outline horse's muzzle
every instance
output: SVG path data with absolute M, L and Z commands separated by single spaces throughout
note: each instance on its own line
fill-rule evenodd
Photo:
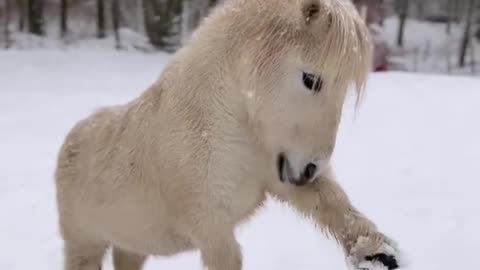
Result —
M 296 176 L 287 157 L 284 153 L 280 153 L 277 157 L 277 170 L 279 178 L 281 182 L 287 182 L 296 186 L 303 186 L 314 181 L 318 170 L 318 166 L 314 163 L 309 163 L 304 167 L 299 176 Z

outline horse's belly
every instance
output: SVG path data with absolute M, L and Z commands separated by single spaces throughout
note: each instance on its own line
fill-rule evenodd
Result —
M 133 200 L 126 198 L 117 200 L 113 203 L 108 203 L 104 205 L 82 210 L 80 219 L 83 225 L 99 237 L 113 245 L 126 250 L 147 255 L 170 255 L 192 249 L 192 245 L 189 240 L 181 235 L 170 222 L 170 218 L 157 203 L 155 206 L 145 202 Z
M 146 255 L 150 255 L 167 256 L 194 249 L 192 243 L 186 238 L 177 233 L 173 228 L 168 228 L 154 229 L 150 231 L 141 231 L 134 228 L 125 228 L 124 234 L 110 232 L 109 238 L 111 239 L 112 244 L 126 250 L 128 250 Z

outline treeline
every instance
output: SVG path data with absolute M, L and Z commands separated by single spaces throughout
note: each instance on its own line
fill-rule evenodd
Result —
M 10 36 L 12 32 L 23 32 L 38 36 L 58 35 L 62 40 L 74 37 L 79 39 L 88 36 L 95 36 L 99 38 L 104 38 L 109 35 L 115 35 L 116 47 L 121 47 L 121 41 L 119 33 L 119 28 L 125 27 L 146 35 L 153 46 L 162 49 L 171 49 L 187 38 L 198 23 L 219 0 L 0 0 L 4 2 L 0 7 L 0 16 L 4 31 L 3 40 L 7 49 L 11 42 Z
M 404 35 L 407 18 L 414 18 L 429 21 L 435 23 L 445 23 L 445 30 L 448 35 L 451 35 L 452 23 L 459 23 L 463 24 L 463 31 L 459 49 L 458 66 L 463 68 L 466 64 L 466 58 L 468 49 L 470 49 L 472 61 L 472 65 L 474 65 L 474 48 L 475 36 L 480 37 L 480 7 L 480 0 L 430 0 L 426 1 L 422 0 L 386 0 L 392 3 L 394 13 L 398 15 L 399 19 L 399 28 L 397 38 L 397 46 L 404 47 Z
M 157 48 L 167 50 L 172 50 L 189 38 L 190 34 L 202 18 L 207 15 L 210 8 L 219 2 L 229 0 L 0 0 L 0 21 L 3 26 L 4 32 L 0 41 L 8 48 L 11 43 L 11 33 L 18 32 L 28 33 L 39 36 L 55 36 L 67 41 L 91 37 L 104 38 L 108 36 L 115 36 L 115 46 L 120 48 L 122 43 L 119 29 L 127 28 L 146 36 L 152 45 Z M 407 18 L 413 18 L 438 22 L 445 22 L 447 32 L 451 30 L 451 23 L 465 23 L 464 37 L 461 45 L 462 51 L 459 61 L 463 66 L 466 52 L 475 30 L 473 24 L 479 18 L 475 13 L 480 4 L 480 0 L 352 0 L 358 5 L 364 4 L 376 12 L 368 12 L 367 21 L 376 20 L 382 21 L 385 16 L 398 16 L 400 21 L 397 42 L 399 46 L 403 46 L 405 23 Z

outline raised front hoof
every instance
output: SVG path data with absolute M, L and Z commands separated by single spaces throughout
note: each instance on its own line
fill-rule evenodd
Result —
M 380 263 L 389 270 L 398 269 L 399 265 L 395 256 L 386 254 L 384 253 L 380 253 L 370 256 L 366 256 L 365 259 L 366 261 L 374 263 Z M 369 268 L 365 268 L 363 269 L 374 270 L 370 268 Z
M 393 270 L 403 268 L 408 265 L 404 253 L 400 251 L 397 244 L 392 240 L 385 236 L 384 241 L 379 247 L 372 250 L 369 247 L 372 242 L 367 238 L 359 238 L 356 245 L 353 250 L 353 253 L 349 256 L 350 268 L 354 270 Z

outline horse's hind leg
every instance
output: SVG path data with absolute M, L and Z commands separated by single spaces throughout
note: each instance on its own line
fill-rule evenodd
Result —
M 117 270 L 141 270 L 143 266 L 146 259 L 146 256 L 136 254 L 128 252 L 125 251 L 115 247 L 113 249 L 113 259 L 114 269 Z
M 81 242 L 83 243 L 65 240 L 64 255 L 64 270 L 102 270 L 102 263 L 104 255 L 108 246 L 104 244 Z

